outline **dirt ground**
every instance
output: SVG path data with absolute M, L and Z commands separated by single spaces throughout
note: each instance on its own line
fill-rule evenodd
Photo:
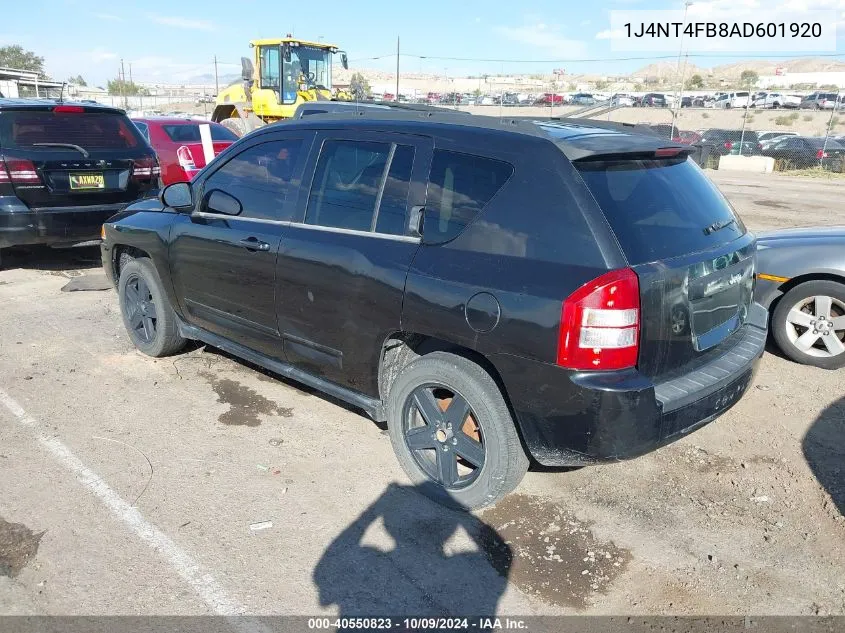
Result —
M 633 461 L 567 471 L 531 471 L 515 494 L 480 514 L 466 515 L 442 509 L 412 490 L 398 467 L 383 428 L 354 411 L 295 384 L 276 380 L 211 348 L 195 347 L 176 357 L 154 360 L 135 352 L 125 334 L 113 291 L 61 292 L 73 276 L 99 274 L 96 250 L 10 254 L 0 281 L 0 614 L 423 614 L 498 613 L 505 614 L 845 614 L 845 401 L 841 373 L 802 367 L 768 352 L 748 394 L 723 418 L 680 441 Z M 840 182 L 711 173 L 753 230 L 823 221 L 845 224 Z

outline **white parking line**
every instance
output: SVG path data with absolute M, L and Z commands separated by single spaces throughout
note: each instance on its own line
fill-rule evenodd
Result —
M 161 530 L 146 520 L 140 512 L 123 499 L 102 479 L 82 462 L 68 447 L 55 437 L 50 437 L 36 430 L 35 435 L 38 442 L 64 466 L 76 476 L 77 480 L 96 496 L 116 517 L 120 519 L 141 539 L 160 554 L 181 577 L 185 580 L 216 615 L 230 616 L 244 614 L 246 610 L 231 600 L 217 580 Z M 6 392 L 0 388 L 0 402 L 17 420 L 24 427 L 33 428 L 37 427 L 36 421 Z

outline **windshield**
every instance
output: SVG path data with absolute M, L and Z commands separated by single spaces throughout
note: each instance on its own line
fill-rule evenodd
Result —
M 331 52 L 327 49 L 304 45 L 290 46 L 290 59 L 283 62 L 284 103 L 295 103 L 297 90 L 306 90 L 312 88 L 331 89 Z

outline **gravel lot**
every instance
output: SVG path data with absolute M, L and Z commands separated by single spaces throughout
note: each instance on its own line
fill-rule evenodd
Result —
M 74 250 L 8 256 L 0 284 L 0 614 L 277 614 L 476 613 L 496 610 L 505 614 L 845 614 L 845 403 L 841 374 L 803 367 L 768 353 L 748 395 L 727 414 L 688 438 L 634 461 L 564 472 L 530 472 L 514 496 L 473 517 L 442 510 L 407 487 L 382 428 L 352 410 L 293 384 L 276 380 L 213 349 L 197 347 L 175 358 L 153 360 L 133 351 L 124 332 L 114 292 L 61 292 L 73 275 L 99 275 L 96 250 Z M 711 173 L 752 229 L 844 221 L 841 182 Z

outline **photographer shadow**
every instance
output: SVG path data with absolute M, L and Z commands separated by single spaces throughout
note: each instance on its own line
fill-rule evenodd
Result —
M 845 398 L 841 398 L 822 411 L 804 436 L 802 443 L 803 452 L 809 466 L 822 487 L 826 490 L 841 515 L 845 515 Z
M 407 616 L 456 617 L 495 615 L 498 602 L 506 588 L 513 552 L 496 531 L 469 513 L 446 508 L 430 501 L 421 494 L 419 486 L 392 485 L 329 545 L 314 570 L 313 579 L 318 589 L 321 606 L 339 605 L 340 617 Z M 380 521 L 385 531 L 377 529 Z M 384 546 L 391 539 L 392 547 Z

